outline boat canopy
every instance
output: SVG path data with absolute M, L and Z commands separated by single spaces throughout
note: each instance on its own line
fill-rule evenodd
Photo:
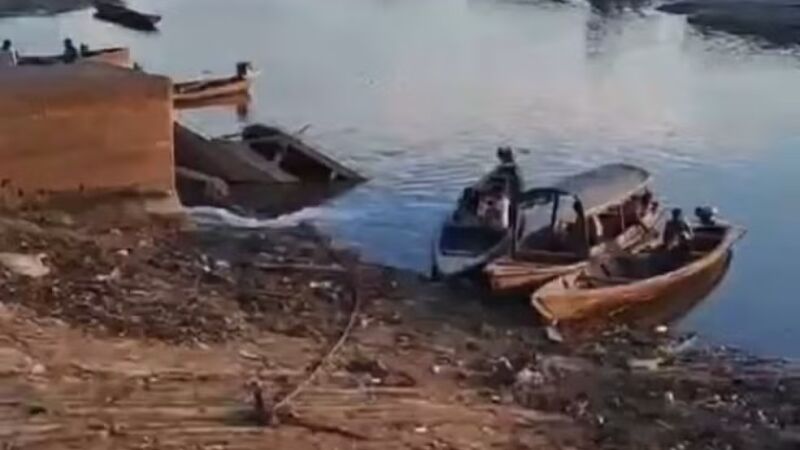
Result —
M 541 199 L 561 195 L 573 197 L 580 201 L 583 207 L 584 215 L 589 216 L 617 204 L 621 203 L 646 187 L 651 181 L 651 174 L 643 169 L 632 165 L 616 163 L 601 166 L 563 179 L 551 187 L 530 189 L 521 195 L 520 207 L 530 206 L 539 203 Z

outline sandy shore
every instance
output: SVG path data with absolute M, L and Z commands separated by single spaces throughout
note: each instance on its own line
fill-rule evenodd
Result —
M 360 263 L 356 256 L 335 247 L 309 227 L 236 234 L 190 231 L 170 226 L 122 228 L 77 225 L 66 215 L 0 219 L 4 252 L 43 253 L 50 273 L 37 279 L 0 269 L 3 302 L 0 311 L 0 370 L 5 380 L 0 409 L 0 439 L 11 448 L 258 448 L 579 449 L 798 448 L 800 378 L 791 367 L 683 341 L 683 337 L 616 329 L 567 345 L 548 341 L 532 321 L 508 321 L 508 315 L 524 315 L 526 309 L 513 311 L 466 299 L 471 291 L 430 284 L 414 275 Z M 258 408 L 253 397 L 260 390 L 264 403 Z

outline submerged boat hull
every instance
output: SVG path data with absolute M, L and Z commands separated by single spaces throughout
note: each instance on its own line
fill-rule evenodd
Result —
M 729 227 L 723 237 L 715 248 L 699 258 L 674 270 L 655 276 L 609 286 L 584 289 L 576 287 L 578 278 L 584 275 L 583 271 L 559 277 L 545 285 L 531 296 L 531 303 L 540 315 L 550 322 L 569 321 L 585 319 L 602 311 L 610 311 L 626 305 L 652 302 L 666 297 L 678 287 L 694 282 L 716 272 L 716 268 L 729 257 L 733 245 L 743 234 L 743 230 Z

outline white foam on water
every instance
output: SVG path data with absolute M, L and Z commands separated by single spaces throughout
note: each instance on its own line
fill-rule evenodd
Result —
M 297 225 L 303 222 L 312 221 L 320 216 L 318 208 L 307 208 L 292 214 L 290 214 L 270 219 L 264 219 L 239 215 L 227 209 L 207 206 L 194 207 L 186 208 L 186 212 L 194 223 L 200 226 L 219 228 L 254 229 L 263 228 L 277 228 Z

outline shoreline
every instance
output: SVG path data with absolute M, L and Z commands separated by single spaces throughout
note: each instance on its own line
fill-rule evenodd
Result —
M 0 353 L 0 368 L 15 391 L 15 401 L 0 405 L 0 430 L 18 429 L 2 439 L 22 447 L 43 447 L 77 435 L 90 448 L 107 443 L 125 447 L 147 443 L 152 448 L 263 448 L 264 442 L 280 448 L 310 448 L 354 445 L 360 448 L 630 448 L 794 448 L 800 441 L 800 372 L 791 364 L 763 360 L 694 343 L 682 336 L 613 328 L 592 339 L 568 345 L 551 342 L 529 321 L 508 321 L 509 311 L 465 299 L 458 293 L 405 272 L 361 263 L 356 254 L 334 247 L 330 240 L 308 226 L 261 230 L 234 235 L 164 225 L 120 228 L 79 224 L 69 216 L 31 214 L 0 221 L 5 250 L 45 254 L 50 274 L 33 279 L 0 269 L 5 300 L 0 316 L 4 331 Z M 276 415 L 278 422 L 264 427 L 263 410 L 253 406 L 254 385 L 272 407 L 300 386 L 305 386 Z

